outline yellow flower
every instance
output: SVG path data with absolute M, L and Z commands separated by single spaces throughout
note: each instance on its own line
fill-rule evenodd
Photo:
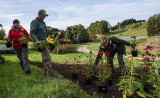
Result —
M 129 57 L 128 60 L 131 61 L 135 61 L 135 58 L 131 57 Z
M 49 37 L 46 38 L 48 39 L 46 39 L 48 43 L 54 44 L 52 43 L 54 43 L 54 39 Z
M 61 32 L 58 32 L 58 35 L 61 35 Z

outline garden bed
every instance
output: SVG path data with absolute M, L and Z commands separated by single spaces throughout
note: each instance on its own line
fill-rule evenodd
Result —
M 78 78 L 77 80 L 73 80 L 72 77 L 71 72 L 68 71 L 72 68 L 69 68 L 73 65 L 69 64 L 58 64 L 54 63 L 52 64 L 54 69 L 62 75 L 63 75 L 63 77 L 72 81 L 75 83 L 79 83 L 78 84 L 82 89 L 88 93 L 88 94 L 93 95 L 94 92 L 99 95 L 104 97 L 105 98 L 112 98 L 114 95 L 114 98 L 121 98 L 122 96 L 122 95 L 121 91 L 119 91 L 117 86 L 116 85 L 118 82 L 118 80 L 120 76 L 120 72 L 119 72 L 117 68 L 116 71 L 116 72 L 113 77 L 113 84 L 112 86 L 108 86 L 107 89 L 108 89 L 107 93 L 100 93 L 98 92 L 97 79 L 93 79 L 92 84 L 90 85 L 86 85 L 85 82 L 85 78 L 82 74 L 82 70 L 84 70 L 85 66 L 86 65 L 78 65 L 78 69 L 80 70 L 78 74 Z M 32 64 L 37 66 L 41 68 L 42 68 L 42 63 L 38 62 L 32 62 Z

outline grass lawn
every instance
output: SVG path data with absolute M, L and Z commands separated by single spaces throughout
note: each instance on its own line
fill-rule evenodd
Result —
M 87 98 L 90 96 L 83 91 L 81 89 L 77 84 L 74 84 L 70 81 L 62 78 L 58 78 L 56 79 L 44 77 L 42 73 L 42 69 L 36 67 L 32 65 L 31 66 L 31 75 L 25 75 L 25 74 L 20 68 L 16 55 L 12 55 L 6 54 L 2 56 L 4 56 L 6 60 L 6 62 L 5 64 L 1 64 L 0 67 L 1 71 L 0 72 L 0 98 L 65 98 Z M 36 61 L 40 61 L 40 53 L 36 52 L 30 52 L 29 56 L 30 60 Z M 57 56 L 51 56 L 58 60 L 59 57 Z M 93 97 L 94 98 L 98 98 L 95 94 Z M 64 57 L 66 56 L 61 56 L 61 58 Z
M 132 28 L 131 29 L 132 25 L 130 25 L 124 28 L 125 29 L 120 29 L 110 32 L 109 35 L 113 35 L 119 37 L 133 36 L 147 36 L 147 30 L 146 32 L 147 23 L 145 22 L 143 22 L 142 25 L 137 28 L 133 29 Z

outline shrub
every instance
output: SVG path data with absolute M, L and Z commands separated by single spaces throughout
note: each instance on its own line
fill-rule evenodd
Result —
M 3 40 L 6 34 L 5 33 L 3 30 L 0 30 L 0 40 Z
M 54 48 L 53 53 L 60 54 L 71 53 L 76 52 L 77 48 L 74 44 L 67 44 L 63 45 L 59 44 L 56 48 L 55 46 L 55 50 Z

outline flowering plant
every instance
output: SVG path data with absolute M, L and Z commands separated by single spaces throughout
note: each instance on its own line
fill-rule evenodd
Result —
M 147 67 L 153 63 L 150 62 L 155 60 L 154 50 L 153 52 L 154 48 L 155 47 L 147 45 L 144 49 L 145 50 L 145 54 L 142 54 L 143 59 L 142 60 L 144 63 L 146 67 Z

